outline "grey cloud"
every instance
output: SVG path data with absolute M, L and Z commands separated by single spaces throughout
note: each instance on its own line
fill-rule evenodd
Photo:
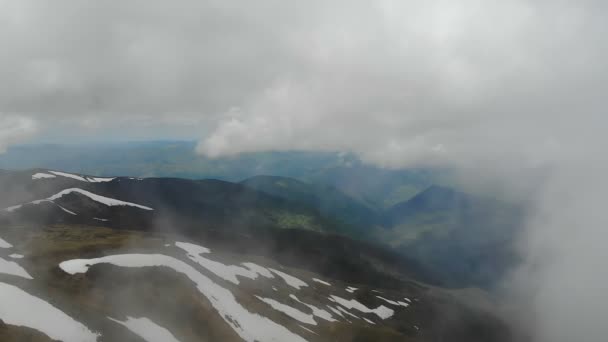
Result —
M 24 141 L 37 132 L 37 126 L 35 121 L 26 117 L 11 115 L 5 115 L 0 112 L 0 152 L 5 152 L 6 148 L 12 144 L 19 143 Z

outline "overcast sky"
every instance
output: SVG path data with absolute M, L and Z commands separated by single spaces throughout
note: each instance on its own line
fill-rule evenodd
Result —
M 536 213 L 521 244 L 525 262 L 517 282 L 522 283 L 531 309 L 517 311 L 537 313 L 538 342 L 605 341 L 607 335 L 608 277 L 605 268 L 608 219 L 605 214 L 608 164 L 606 153 L 608 57 L 608 0 L 492 0 L 248 1 L 58 0 L 54 1 L 0 0 L 0 150 L 10 145 L 30 141 L 80 142 L 85 141 L 174 138 L 197 139 L 199 153 L 211 156 L 263 150 L 334 150 L 355 152 L 368 162 L 391 167 L 450 164 L 467 169 L 474 178 L 491 171 L 515 185 L 523 180 L 512 169 L 550 165 L 544 190 L 536 194 Z
M 603 96 L 607 74 L 605 1 L 484 0 L 404 1 L 196 1 L 58 1 L 0 0 L 0 148 L 21 141 L 60 141 L 175 138 L 200 139 L 199 152 L 213 156 L 254 150 L 285 149 L 353 150 L 372 162 L 393 166 L 486 158 L 489 154 L 516 157 L 533 164 L 561 155 L 578 143 L 574 131 L 601 128 L 603 122 Z

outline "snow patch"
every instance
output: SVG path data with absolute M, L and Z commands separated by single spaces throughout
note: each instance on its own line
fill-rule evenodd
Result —
M 382 319 L 386 319 L 390 317 L 394 314 L 393 310 L 382 305 L 375 309 L 371 309 L 354 299 L 349 300 L 333 295 L 329 298 L 331 298 L 336 302 L 342 306 L 349 309 L 355 309 L 361 312 L 366 313 L 373 313 Z
M 32 179 L 36 180 L 37 179 L 41 179 L 56 178 L 56 176 L 59 176 L 73 179 L 84 182 L 94 183 L 109 182 L 117 178 L 115 177 L 96 177 L 82 176 L 65 172 L 55 171 L 47 171 L 50 173 L 44 173 L 42 172 L 32 175 Z
M 184 250 L 189 254 L 194 255 L 211 253 L 210 249 L 197 245 L 185 242 L 175 242 L 175 246 Z
M 363 320 L 364 320 L 368 323 L 373 325 L 377 324 L 372 321 L 364 317 L 363 316 Z
M 255 297 L 268 304 L 274 309 L 283 313 L 289 316 L 294 319 L 306 324 L 317 325 L 316 321 L 314 319 L 313 315 L 307 314 L 285 304 L 279 302 L 273 299 L 257 296 Z
M 327 282 L 317 278 L 313 278 L 311 279 L 315 282 L 320 283 L 327 286 L 331 286 L 331 284 Z
M 301 328 L 313 334 L 318 335 L 318 334 L 310 329 L 303 326 L 301 325 L 297 325 Z
M 339 310 L 328 305 L 327 307 L 332 311 L 338 315 L 339 316 L 343 318 L 345 318 L 343 314 Z
M 265 276 L 270 275 L 269 279 L 273 277 L 267 269 L 252 263 L 247 263 L 247 268 L 235 265 L 226 265 L 220 262 L 206 258 L 201 255 L 203 253 L 210 253 L 210 250 L 204 247 L 193 244 L 180 242 L 176 242 L 175 245 L 187 252 L 190 259 L 222 279 L 226 280 L 238 285 L 240 282 L 237 276 L 240 276 L 251 279 L 257 279 L 259 273 Z
M 107 316 L 108 319 L 125 327 L 148 342 L 179 342 L 170 331 L 165 328 L 158 325 L 147 318 L 144 317 L 140 318 L 135 318 L 127 316 L 127 321 L 121 321 Z
M 2 258 L 0 258 L 0 273 L 5 274 L 17 276 L 28 279 L 33 279 L 33 278 L 25 269 L 15 262 L 13 261 L 8 261 Z
M 12 212 L 21 208 L 23 206 L 21 205 L 16 205 L 14 206 L 8 207 L 4 209 L 4 210 L 8 212 Z
M 346 288 L 346 291 L 350 293 L 354 293 L 357 289 L 358 291 L 358 288 L 352 287 L 351 288 L 350 286 Z
M 276 274 L 284 280 L 288 285 L 293 287 L 299 290 L 302 287 L 306 287 L 309 285 L 308 284 L 301 280 L 297 278 L 283 272 L 270 268 L 270 272 L 271 271 Z
M 99 221 L 106 222 L 110 220 L 106 219 L 94 217 L 93 219 Z
M 225 321 L 238 335 L 246 341 L 272 342 L 285 341 L 301 342 L 306 340 L 286 328 L 263 316 L 250 312 L 238 303 L 230 291 L 220 286 L 191 266 L 182 261 L 172 257 L 160 254 L 125 254 L 121 255 L 114 255 L 93 259 L 76 259 L 62 262 L 59 267 L 68 274 L 85 273 L 92 265 L 106 263 L 122 267 L 168 267 L 186 276 L 194 283 L 201 294 L 207 298 Z
M 69 188 L 71 189 L 66 189 L 46 199 L 49 201 L 53 201 L 71 193 L 78 193 L 88 197 L 93 200 L 100 203 L 104 204 L 108 206 L 130 206 L 135 207 L 146 210 L 152 210 L 154 209 L 145 206 L 133 203 L 106 197 L 92 193 L 88 191 L 77 188 Z M 32 202 L 37 205 L 36 201 Z
M 396 301 L 390 300 L 380 296 L 375 296 L 378 298 L 392 305 L 399 306 L 408 307 L 409 305 L 410 304 L 400 301 Z
M 359 317 L 347 311 L 343 308 L 340 306 L 336 307 L 342 312 L 348 315 L 357 319 L 361 319 Z
M 1 238 L 0 239 L 0 248 L 6 249 L 11 248 L 14 246 L 12 245 Z
M 41 179 L 56 178 L 56 176 L 51 174 L 45 173 L 37 173 L 31 176 L 33 180 Z
M 269 269 L 266 268 L 250 262 L 242 263 L 242 265 L 246 267 L 251 271 L 261 275 L 267 278 L 274 278 L 273 274 L 271 273 Z
M 85 326 L 43 300 L 33 296 L 14 286 L 0 282 L 0 318 L 4 323 L 17 326 L 24 326 L 39 331 L 54 340 L 59 340 L 65 342 L 96 342 L 100 334 L 93 333 Z
M 76 216 L 77 214 L 57 204 L 56 205 L 65 212 L 72 215 Z
M 12 254 L 8 256 L 11 258 L 16 259 L 20 259 L 24 258 L 24 256 L 20 254 Z
M 337 320 L 333 318 L 333 317 L 328 311 L 321 309 L 309 304 L 305 303 L 298 299 L 295 295 L 291 294 L 290 293 L 290 298 L 306 306 L 310 309 L 312 310 L 313 317 L 314 316 L 315 316 L 330 322 L 336 322 Z
M 48 171 L 54 175 L 63 177 L 70 178 L 85 182 L 88 182 L 84 177 L 73 174 L 68 173 L 64 172 L 54 171 Z
M 106 197 L 92 193 L 88 191 L 77 188 L 69 188 L 62 191 L 52 196 L 45 199 L 38 200 L 30 202 L 29 204 L 39 204 L 45 202 L 49 202 L 54 203 L 54 201 L 66 195 L 73 193 L 78 193 L 87 197 L 96 202 L 103 204 L 107 206 L 129 206 L 138 208 L 146 210 L 154 210 L 154 209 L 141 205 L 137 204 Z M 6 211 L 11 212 L 22 207 L 22 205 L 18 205 L 6 208 L 5 209 Z M 60 208 L 72 214 L 77 215 L 61 207 Z
M 94 183 L 109 182 L 115 179 L 115 177 L 110 178 L 100 177 L 88 177 L 86 178 L 89 182 Z

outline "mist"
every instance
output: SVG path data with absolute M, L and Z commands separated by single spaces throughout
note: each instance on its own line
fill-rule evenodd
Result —
M 532 214 L 519 241 L 524 263 L 503 281 L 508 300 L 519 305 L 515 314 L 528 313 L 534 341 L 603 341 L 608 334 L 604 319 L 608 313 L 608 279 L 602 263 L 607 257 L 608 220 L 603 209 L 608 186 L 604 178 L 608 169 L 605 95 L 608 83 L 606 1 L 495 1 L 465 0 L 461 1 L 375 1 L 354 3 L 347 1 L 292 3 L 266 1 L 245 5 L 229 1 L 177 4 L 142 1 L 79 2 L 63 1 L 47 5 L 32 1 L 0 1 L 0 42 L 6 51 L 0 58 L 0 150 L 25 141 L 149 138 L 198 138 L 197 153 L 211 158 L 248 152 L 301 150 L 353 152 L 367 163 L 389 168 L 450 166 L 459 170 L 464 184 L 481 187 L 481 182 L 530 203 Z

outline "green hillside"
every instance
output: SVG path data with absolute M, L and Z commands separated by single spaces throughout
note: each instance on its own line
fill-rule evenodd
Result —
M 315 209 L 324 216 L 354 227 L 358 228 L 362 234 L 381 223 L 381 214 L 355 199 L 349 196 L 336 188 L 330 186 L 303 182 L 292 178 L 272 176 L 258 176 L 242 181 L 240 184 L 276 197 L 298 203 Z

